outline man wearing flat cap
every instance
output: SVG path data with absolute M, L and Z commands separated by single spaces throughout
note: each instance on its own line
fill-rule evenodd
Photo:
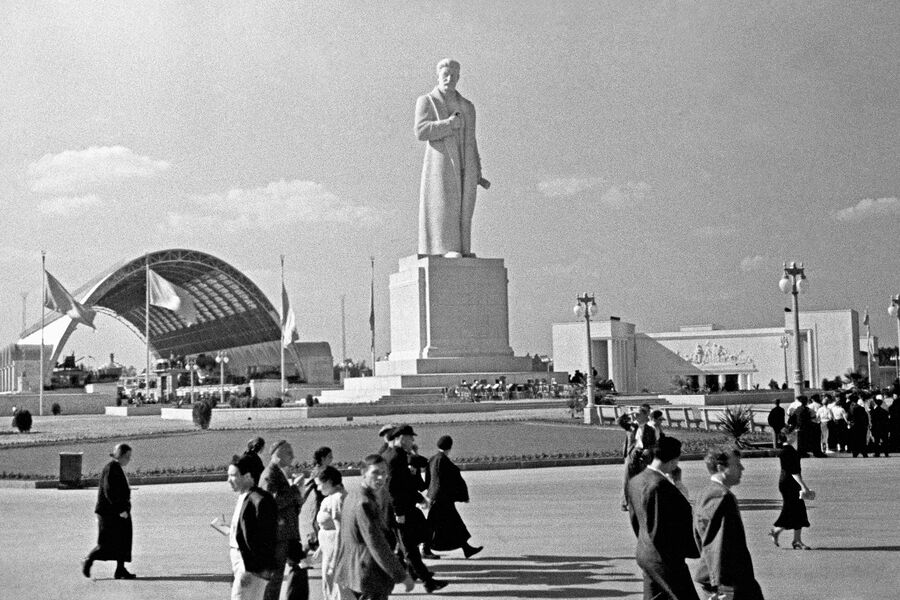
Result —
M 390 435 L 396 427 L 394 424 L 388 423 L 381 427 L 378 432 L 378 436 L 383 439 L 383 444 L 379 449 L 377 453 L 383 455 L 390 445 L 389 442 Z
M 417 505 L 426 501 L 420 492 L 425 486 L 421 478 L 414 477 L 409 468 L 409 451 L 414 441 L 415 432 L 410 425 L 404 424 L 393 429 L 389 435 L 389 446 L 383 454 L 387 467 L 387 476 L 384 489 L 393 509 L 393 513 L 410 570 L 415 578 L 423 581 L 427 592 L 431 593 L 446 586 L 447 582 L 434 579 L 433 575 L 423 562 L 419 547 L 428 538 L 428 529 L 425 517 Z

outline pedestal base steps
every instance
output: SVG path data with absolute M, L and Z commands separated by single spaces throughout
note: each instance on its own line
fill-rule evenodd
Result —
M 494 384 L 496 380 L 503 378 L 507 384 L 524 384 L 528 382 L 550 381 L 555 378 L 557 382 L 563 383 L 567 381 L 567 373 L 532 371 L 506 372 L 477 372 L 399 374 L 397 375 L 378 375 L 374 377 L 345 379 L 343 390 L 324 390 L 319 398 L 321 404 L 340 403 L 404 402 L 408 403 L 439 402 L 445 401 L 444 390 L 461 385 L 463 380 L 471 384 L 485 379 L 488 384 Z

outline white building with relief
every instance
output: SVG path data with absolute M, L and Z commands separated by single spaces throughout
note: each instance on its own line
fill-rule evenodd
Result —
M 670 392 L 675 388 L 674 381 L 681 378 L 692 386 L 723 390 L 767 388 L 770 381 L 792 384 L 795 352 L 792 313 L 784 313 L 784 323 L 769 328 L 747 329 L 720 329 L 713 325 L 685 326 L 674 332 L 650 333 L 637 332 L 635 325 L 616 319 L 591 321 L 592 363 L 599 377 L 614 380 L 619 393 Z M 858 313 L 852 309 L 800 311 L 800 338 L 803 377 L 807 386 L 819 387 L 823 378 L 832 379 L 851 370 L 865 370 L 865 355 L 860 353 L 860 328 Z M 587 361 L 585 322 L 581 321 L 553 324 L 552 335 L 554 368 L 558 371 L 584 371 Z

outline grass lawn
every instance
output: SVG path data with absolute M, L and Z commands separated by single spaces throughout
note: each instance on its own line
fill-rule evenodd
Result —
M 260 434 L 270 444 L 279 439 L 287 439 L 294 447 L 298 461 L 310 463 L 313 451 L 320 446 L 332 447 L 337 463 L 354 463 L 380 446 L 376 425 L 329 426 L 198 431 L 189 424 L 180 423 L 168 430 L 140 432 L 141 428 L 150 429 L 153 422 L 122 418 L 109 422 L 105 416 L 100 421 L 106 432 L 103 440 L 65 441 L 26 447 L 6 446 L 0 449 L 0 477 L 15 474 L 32 478 L 55 478 L 59 474 L 59 452 L 83 452 L 83 471 L 86 476 L 96 475 L 109 459 L 108 455 L 116 441 L 127 441 L 135 449 L 129 471 L 143 474 L 203 471 L 224 471 L 232 455 L 243 451 L 249 438 Z M 478 422 L 414 423 L 421 454 L 428 456 L 434 453 L 436 440 L 442 435 L 449 434 L 454 438 L 453 456 L 461 461 L 484 457 L 596 456 L 617 456 L 620 451 L 623 434 L 618 428 L 598 428 L 560 419 Z M 671 434 L 685 442 L 685 451 L 697 451 L 709 444 L 725 440 L 724 434 L 693 430 L 671 430 Z M 120 421 L 131 422 L 129 428 L 117 427 Z

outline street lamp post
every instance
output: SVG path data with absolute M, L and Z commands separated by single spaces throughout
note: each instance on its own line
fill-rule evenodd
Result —
M 218 351 L 215 361 L 219 364 L 220 368 L 220 404 L 224 404 L 224 392 L 225 394 L 224 385 L 224 369 L 225 365 L 229 362 L 229 357 L 225 351 Z
M 795 343 L 794 388 L 794 394 L 796 398 L 803 394 L 802 359 L 800 339 L 798 294 L 806 291 L 807 284 L 803 264 L 792 262 L 783 264 L 784 273 L 779 283 L 779 287 L 784 294 L 792 293 L 793 301 L 794 339 Z
M 785 385 L 788 381 L 789 377 L 788 372 L 787 353 L 787 349 L 790 344 L 790 338 L 787 336 L 782 336 L 780 340 L 779 345 L 783 350 L 784 370 L 784 379 Z
M 900 379 L 900 294 L 891 297 L 891 304 L 888 309 L 889 315 L 897 319 L 898 343 L 898 348 L 896 364 L 896 376 L 899 381 Z
M 195 395 L 194 378 L 197 367 L 195 358 L 190 358 L 188 361 L 188 367 L 190 375 L 190 385 L 191 389 L 190 394 L 190 403 L 193 404 L 195 400 Z
M 586 330 L 587 354 L 586 384 L 587 404 L 584 410 L 584 423 L 590 424 L 599 422 L 599 417 L 596 413 L 595 402 L 592 357 L 592 344 L 590 328 L 590 322 L 591 316 L 595 315 L 597 310 L 596 304 L 594 296 L 585 292 L 581 296 L 576 298 L 577 303 L 573 310 L 576 316 L 585 318 Z

